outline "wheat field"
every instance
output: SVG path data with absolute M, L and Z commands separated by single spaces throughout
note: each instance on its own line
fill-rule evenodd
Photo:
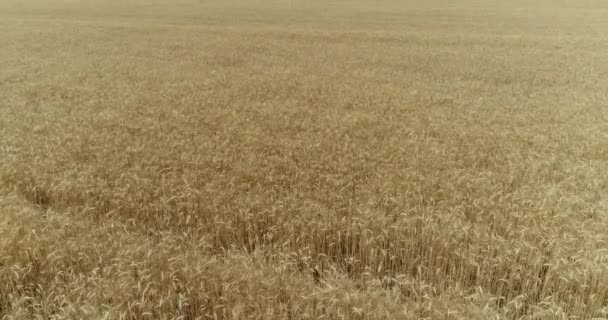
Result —
M 608 3 L 599 0 L 461 1 L 419 0 L 175 0 L 0 0 L 0 319 L 608 319 Z

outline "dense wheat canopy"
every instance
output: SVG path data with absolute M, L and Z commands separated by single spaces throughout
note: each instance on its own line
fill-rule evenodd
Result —
M 608 5 L 606 1 L 542 0 L 519 1 L 359 0 L 350 1 L 292 0 L 148 0 L 0 0 L 0 319 L 605 319 L 608 315 Z

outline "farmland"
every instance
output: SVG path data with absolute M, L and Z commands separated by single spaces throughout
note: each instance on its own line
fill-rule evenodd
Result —
M 605 319 L 608 315 L 608 5 L 604 1 L 544 0 L 519 1 L 359 0 L 348 1 L 260 0 L 150 0 L 1 0 L 0 5 L 0 319 Z

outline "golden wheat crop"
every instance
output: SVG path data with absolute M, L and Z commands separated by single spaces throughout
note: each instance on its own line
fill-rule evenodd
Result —
M 608 315 L 608 22 L 608 7 L 603 1 L 545 0 L 518 1 L 360 0 L 347 1 L 295 0 L 153 0 L 1 0 L 0 5 L 0 319 L 606 319 Z

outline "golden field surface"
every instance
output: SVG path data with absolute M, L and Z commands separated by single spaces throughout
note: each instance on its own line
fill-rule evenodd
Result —
M 608 315 L 608 3 L 599 0 L 461 1 L 417 0 L 285 0 L 150 0 L 0 0 L 0 319 L 606 319 Z

